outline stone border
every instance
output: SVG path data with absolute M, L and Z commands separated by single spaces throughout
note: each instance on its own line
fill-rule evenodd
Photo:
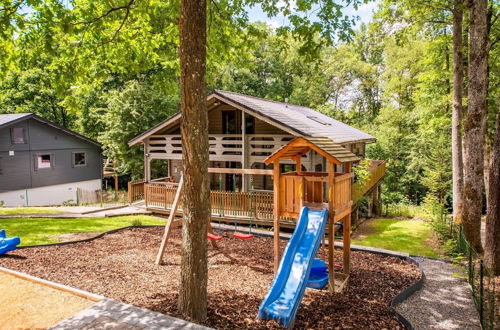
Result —
M 70 293 L 83 298 L 96 302 L 102 301 L 105 297 L 100 295 L 61 284 L 56 282 L 50 281 L 37 277 L 24 273 L 12 270 L 4 267 L 0 267 L 0 272 L 14 276 L 21 279 L 49 287 L 58 290 Z
M 102 237 L 108 234 L 112 234 L 123 230 L 135 228 L 140 228 L 161 227 L 165 227 L 162 225 L 144 225 L 136 226 L 130 225 L 132 226 L 128 226 L 110 230 L 108 231 L 97 234 L 95 236 L 88 238 L 79 240 L 62 242 L 57 243 L 41 244 L 36 245 L 20 246 L 16 248 L 19 249 L 24 249 L 41 247 L 60 246 L 71 244 L 81 243 L 85 242 L 89 242 Z
M 425 278 L 425 274 L 420 264 L 411 256 L 407 253 L 376 248 L 352 245 L 350 250 L 371 253 L 382 255 L 388 257 L 395 257 L 406 261 L 415 264 L 418 268 L 421 274 L 420 279 L 396 295 L 391 301 L 390 306 L 392 310 L 396 315 L 399 321 L 411 330 L 415 329 L 410 322 L 401 314 L 396 310 L 396 306 L 408 298 L 417 291 L 422 288 Z M 23 246 L 17 249 L 22 249 L 40 247 L 60 246 L 85 242 L 88 242 L 102 237 L 106 235 L 133 228 L 141 228 L 164 227 L 163 225 L 143 225 L 139 226 L 128 226 L 115 229 L 101 233 L 93 237 L 81 240 L 39 245 Z M 273 237 L 273 232 L 257 229 L 253 229 L 252 233 L 258 236 L 269 237 Z M 233 230 L 234 226 L 223 224 L 219 227 L 224 230 Z M 291 234 L 280 233 L 280 238 L 287 239 L 291 238 Z M 236 230 L 246 229 L 247 227 L 236 226 Z M 1 267 L 0 270 L 6 270 L 11 271 L 11 270 Z M 65 286 L 54 282 L 50 282 L 58 285 Z M 342 246 L 342 244 L 338 244 L 338 248 Z M 324 244 L 328 244 L 327 239 Z

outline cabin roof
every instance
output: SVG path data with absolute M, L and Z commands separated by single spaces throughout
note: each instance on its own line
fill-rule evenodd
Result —
M 101 148 L 101 144 L 80 134 L 61 126 L 54 123 L 38 116 L 32 113 L 20 113 L 18 114 L 0 114 L 0 128 L 2 128 L 27 119 L 33 119 L 64 132 L 77 138 L 85 141 L 95 145 Z
M 284 130 L 293 135 L 311 137 L 325 137 L 337 143 L 372 142 L 376 140 L 373 136 L 327 116 L 310 108 L 281 102 L 273 101 L 261 98 L 222 90 L 216 90 L 207 97 L 207 101 L 209 105 L 213 105 L 217 100 L 231 105 L 239 109 L 249 113 L 267 122 Z M 179 112 L 129 141 L 130 146 L 140 143 L 145 139 L 182 118 Z
M 324 157 L 338 164 L 349 162 L 355 162 L 360 160 L 360 158 L 350 151 L 326 137 L 297 137 L 276 151 L 271 155 L 267 157 L 264 161 L 267 165 L 276 160 L 283 160 L 292 159 L 298 156 L 300 157 L 311 150 L 316 151 Z

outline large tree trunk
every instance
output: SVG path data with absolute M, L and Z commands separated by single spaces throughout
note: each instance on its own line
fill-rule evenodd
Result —
M 487 38 L 487 0 L 469 0 L 470 14 L 470 48 L 468 78 L 469 79 L 468 94 L 469 98 L 467 115 L 464 124 L 464 197 L 463 222 L 464 233 L 470 244 L 478 251 L 482 251 L 480 232 L 482 209 L 483 175 L 484 163 L 484 123 L 486 111 L 487 81 Z
M 496 275 L 500 275 L 500 187 L 500 109 L 496 118 L 496 135 L 492 143 L 491 156 L 489 170 L 489 192 L 487 196 L 487 206 L 488 204 L 486 220 L 485 260 L 486 264 Z
M 183 188 L 183 219 L 180 290 L 179 297 L 179 310 L 189 319 L 196 322 L 201 322 L 206 319 L 207 307 L 207 224 L 209 218 L 209 183 L 208 166 L 209 156 L 208 133 L 208 118 L 206 104 L 205 75 L 206 67 L 206 0 L 181 0 L 180 32 L 180 87 L 182 118 L 181 131 L 182 136 L 184 181 Z
M 463 171 L 462 138 L 463 95 L 463 60 L 462 37 L 463 9 L 463 0 L 455 0 L 453 14 L 453 101 L 452 124 L 452 149 L 453 203 L 453 212 L 455 223 L 462 223 L 463 203 Z

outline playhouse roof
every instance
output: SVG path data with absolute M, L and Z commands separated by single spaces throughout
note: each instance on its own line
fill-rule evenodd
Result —
M 324 137 L 297 137 L 276 151 L 265 159 L 265 163 L 269 164 L 276 160 L 280 160 L 293 159 L 294 157 L 301 156 L 312 150 L 313 150 L 320 154 L 324 157 L 337 164 L 348 162 L 360 161 L 360 158 L 347 149 L 338 144 L 333 142 L 331 139 Z

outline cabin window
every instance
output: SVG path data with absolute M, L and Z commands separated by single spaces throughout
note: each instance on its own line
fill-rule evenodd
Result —
M 222 122 L 223 134 L 239 134 L 241 130 L 239 129 L 238 128 L 238 122 L 236 114 L 236 111 L 223 111 L 222 114 Z
M 74 153 L 73 154 L 73 165 L 74 167 L 85 166 L 87 165 L 86 158 L 86 153 L 84 152 L 76 152 Z
M 35 170 L 42 169 L 53 168 L 53 164 L 54 158 L 52 154 L 37 154 L 35 157 Z
M 23 128 L 17 127 L 13 127 L 15 128 L 11 128 L 11 136 L 12 144 L 22 144 L 26 143 L 25 133 L 25 129 Z
M 248 114 L 245 114 L 245 133 L 248 134 L 255 134 L 255 118 L 252 116 Z

